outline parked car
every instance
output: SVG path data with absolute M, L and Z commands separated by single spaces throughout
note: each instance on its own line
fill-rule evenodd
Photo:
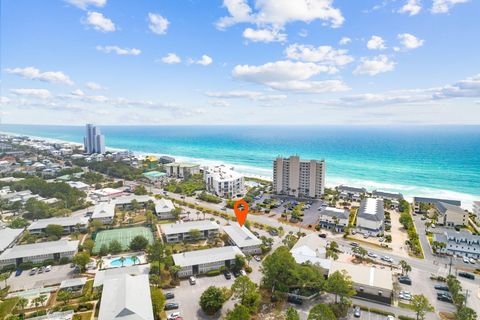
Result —
M 445 291 L 449 291 L 449 289 L 447 285 L 443 285 L 439 284 L 441 285 L 436 285 L 433 287 L 437 290 Z
M 260 262 L 262 260 L 260 256 L 256 255 L 255 254 L 254 259 L 255 261 Z
M 398 276 L 398 281 L 403 284 L 411 285 L 412 283 L 412 279 L 407 276 L 400 276 L 399 278 Z
M 172 310 L 180 308 L 178 307 L 180 306 L 176 303 L 166 303 L 164 309 L 165 310 Z
M 475 276 L 473 274 L 465 272 L 460 272 L 459 271 L 458 276 L 474 280 L 475 278 Z
M 378 255 L 372 252 L 368 252 L 368 256 L 372 258 L 377 258 L 378 256 Z
M 239 271 L 235 270 L 233 272 L 234 277 L 239 277 L 241 275 Z
M 53 266 L 49 265 L 45 267 L 45 272 L 50 272 L 52 267 Z
M 446 302 L 453 303 L 453 299 L 452 299 L 451 295 L 446 294 L 442 293 L 438 293 L 437 296 L 437 300 Z
M 20 276 L 22 274 L 23 270 L 21 269 L 16 269 L 15 276 L 16 277 Z
M 247 274 L 245 270 L 240 270 L 239 272 L 241 276 L 247 276 Z
M 44 272 L 45 271 L 45 267 L 43 266 L 39 268 L 38 271 L 39 274 Z
M 303 304 L 303 299 L 300 298 L 295 296 L 291 296 L 289 295 L 287 299 L 287 301 L 294 304 L 301 305 Z
M 321 238 L 327 238 L 327 234 L 323 233 L 320 233 L 318 236 Z
M 360 307 L 356 306 L 354 307 L 354 311 L 353 313 L 354 317 L 359 318 L 361 315 L 361 311 Z
M 393 263 L 393 259 L 391 257 L 387 256 L 383 256 L 381 259 L 381 260 L 391 263 Z
M 463 262 L 468 264 L 469 262 L 470 264 L 470 261 L 468 257 L 463 257 Z
M 401 292 L 400 290 L 399 297 L 401 299 L 410 301 L 412 298 L 411 292 L 402 290 Z
M 477 262 L 474 258 L 470 258 L 469 260 L 471 264 L 475 264 Z
M 167 320 L 177 320 L 180 316 L 180 312 L 175 312 L 173 313 L 172 313 L 167 316 Z
M 191 285 L 195 285 L 196 283 L 196 278 L 194 276 L 190 276 L 189 278 L 189 282 Z
M 386 320 L 395 320 L 395 317 L 391 315 L 387 315 Z
M 224 271 L 224 275 L 227 280 L 230 280 L 232 277 L 231 273 L 228 271 Z
M 352 242 L 349 244 L 353 247 L 358 247 L 359 246 L 358 243 L 354 242 Z
M 31 269 L 29 273 L 29 275 L 35 275 L 37 273 L 38 269 L 39 268 L 34 267 L 36 268 Z
M 165 293 L 165 298 L 168 299 L 173 299 L 174 297 L 174 293 L 170 292 L 166 292 L 168 293 Z

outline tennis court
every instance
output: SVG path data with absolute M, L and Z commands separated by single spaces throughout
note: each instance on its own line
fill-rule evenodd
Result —
M 123 249 L 127 250 L 133 238 L 140 235 L 146 238 L 151 245 L 153 242 L 153 235 L 150 229 L 146 227 L 132 227 L 130 228 L 126 228 L 106 230 L 102 231 L 98 233 L 95 239 L 95 245 L 93 249 L 93 253 L 98 253 L 102 245 L 106 244 L 107 248 L 112 240 L 117 240 L 121 244 Z

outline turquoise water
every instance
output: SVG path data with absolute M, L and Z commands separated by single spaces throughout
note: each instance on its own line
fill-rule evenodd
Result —
M 286 156 L 297 154 L 304 158 L 325 159 L 327 164 L 327 173 L 326 184 L 332 186 L 343 183 L 370 188 L 402 192 L 408 196 L 431 196 L 456 198 L 469 202 L 480 197 L 480 126 L 377 127 L 345 126 L 153 126 L 101 126 L 101 130 L 106 136 L 107 147 L 125 149 L 145 153 L 174 155 L 179 160 L 195 161 L 204 164 L 226 163 L 234 165 L 236 169 L 245 173 L 266 176 L 272 176 L 272 161 L 277 155 Z M 83 141 L 84 127 L 74 126 L 1 125 L 0 131 L 18 133 L 81 143 Z
M 109 262 L 110 267 L 121 267 L 122 265 L 120 258 L 118 258 L 113 260 Z M 125 259 L 123 265 L 124 266 L 131 266 L 135 264 L 134 262 L 138 263 L 138 261 L 135 261 L 131 258 L 133 257 L 125 257 Z

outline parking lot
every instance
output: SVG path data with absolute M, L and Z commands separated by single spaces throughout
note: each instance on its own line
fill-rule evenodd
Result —
M 56 266 L 52 266 L 52 270 L 49 272 L 38 273 L 34 275 L 29 275 L 30 270 L 24 270 L 21 275 L 16 276 L 14 271 L 8 280 L 6 284 L 10 286 L 10 291 L 26 290 L 59 284 L 65 279 L 73 278 L 74 274 L 74 269 L 70 267 L 70 263 L 66 265 Z

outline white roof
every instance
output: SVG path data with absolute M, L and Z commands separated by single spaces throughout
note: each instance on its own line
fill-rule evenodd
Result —
M 59 225 L 64 227 L 67 226 L 74 226 L 78 224 L 83 225 L 87 225 L 88 223 L 88 218 L 81 216 L 72 216 L 70 217 L 56 217 L 45 219 L 40 219 L 36 221 L 35 221 L 26 229 L 30 230 L 43 229 L 47 227 L 49 225 Z
M 4 229 L 0 229 L 0 252 L 4 250 L 9 246 L 11 245 L 14 240 L 18 238 L 23 231 L 23 229 L 22 229 L 2 228 Z
M 234 172 L 232 168 L 229 168 L 223 165 L 219 165 L 221 166 L 216 166 L 212 168 L 208 168 L 207 173 L 210 176 L 216 181 L 227 181 L 236 180 L 242 178 L 243 176 L 242 174 L 235 171 Z
M 123 193 L 123 190 L 111 188 L 102 188 L 104 189 L 99 189 L 92 192 L 95 194 L 101 196 L 110 196 L 118 194 Z
M 392 271 L 388 269 L 373 268 L 373 267 L 335 261 L 332 261 L 331 266 L 329 273 L 330 275 L 336 271 L 345 270 L 350 276 L 353 282 L 358 285 L 363 285 L 383 289 L 389 290 L 393 290 L 393 284 Z
M 0 256 L 0 261 L 10 259 L 29 257 L 40 255 L 48 255 L 50 254 L 77 251 L 79 242 L 78 240 L 73 241 L 63 240 L 56 241 L 21 245 L 17 245 L 11 248 L 5 250 Z
M 111 320 L 115 319 L 130 320 L 154 320 L 150 292 L 149 279 L 148 275 L 144 275 L 132 276 L 128 274 L 124 274 L 116 278 L 112 278 L 105 281 L 102 294 L 98 320 Z
M 222 247 L 200 250 L 185 252 L 172 255 L 175 265 L 182 267 L 204 264 L 217 262 L 221 261 L 232 260 L 238 255 L 245 256 L 238 247 L 234 246 L 225 246 L 227 247 Z
M 134 200 L 135 200 L 140 203 L 144 203 L 150 201 L 150 200 L 154 201 L 154 198 L 148 195 L 140 195 L 128 194 L 130 195 L 125 195 L 115 198 L 114 201 L 116 205 L 122 205 L 129 204 Z
M 319 248 L 315 250 L 306 245 L 302 245 L 291 250 L 291 253 L 297 263 L 301 264 L 304 263 L 309 262 L 314 265 L 319 265 L 322 269 L 330 270 L 331 265 L 332 261 L 321 256 L 325 256 L 325 248 Z
M 115 203 L 111 202 L 102 202 L 95 206 L 92 216 L 92 219 L 111 218 L 113 218 L 115 213 Z
M 67 183 L 70 187 L 80 189 L 89 188 L 89 185 L 80 181 L 68 181 Z
M 86 284 L 87 278 L 85 277 L 80 277 L 82 278 L 78 278 L 66 279 L 62 281 L 59 288 L 61 289 L 66 288 L 74 287 L 78 286 L 82 286 Z
M 257 238 L 249 229 L 244 226 L 240 227 L 237 223 L 232 223 L 234 224 L 223 227 L 224 232 L 227 234 L 234 243 L 236 245 L 241 248 L 252 246 L 260 246 L 263 242 Z
M 95 276 L 93 287 L 102 286 L 106 280 L 113 278 L 117 278 L 123 274 L 136 275 L 142 275 L 140 274 L 148 275 L 150 270 L 149 264 L 144 264 L 142 265 L 129 266 L 121 268 L 115 268 L 104 270 L 98 271 Z
M 172 201 L 167 199 L 162 199 L 164 198 L 160 199 L 155 201 L 155 209 L 156 213 L 163 213 L 170 212 L 175 209 L 175 207 Z
M 220 229 L 217 223 L 213 221 L 207 220 L 200 220 L 198 221 L 180 222 L 176 223 L 166 224 L 161 225 L 162 232 L 167 235 L 174 234 L 187 233 L 193 229 L 196 229 L 201 231 L 206 230 L 211 230 Z

